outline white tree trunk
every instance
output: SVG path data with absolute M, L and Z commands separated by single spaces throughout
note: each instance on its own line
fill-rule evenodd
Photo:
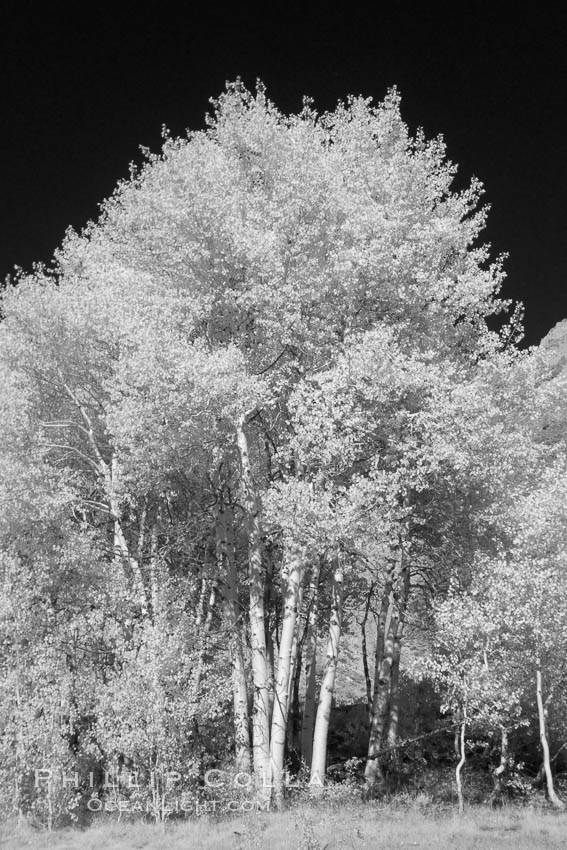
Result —
M 382 597 L 381 606 L 378 623 L 375 655 L 374 678 L 370 725 L 368 752 L 365 770 L 365 779 L 368 792 L 372 792 L 379 780 L 383 779 L 380 761 L 382 737 L 390 683 L 390 671 L 393 654 L 393 643 L 394 637 L 391 631 L 392 598 L 395 567 L 393 564 L 388 571 Z
M 316 672 L 317 632 L 320 562 L 319 560 L 312 570 L 310 585 L 310 601 L 309 616 L 305 655 L 305 694 L 301 738 L 301 752 L 306 765 L 311 769 L 313 746 L 313 738 L 315 722 Z
M 547 737 L 545 723 L 545 713 L 542 692 L 542 679 L 539 658 L 538 660 L 536 674 L 536 694 L 538 710 L 540 739 L 542 746 L 544 769 L 546 778 L 548 797 L 553 806 L 560 809 L 564 808 L 564 804 L 558 797 L 555 791 L 554 786 L 550 763 L 549 747 Z
M 232 675 L 233 710 L 235 733 L 235 755 L 237 772 L 247 773 L 251 767 L 251 754 L 247 688 L 243 646 L 242 630 L 238 599 L 238 586 L 231 525 L 232 513 L 222 506 L 217 517 L 217 559 L 220 575 L 223 582 L 223 613 L 228 635 Z
M 465 738 L 467 714 L 465 705 L 463 709 L 463 717 L 460 729 L 460 759 L 455 771 L 458 798 L 459 814 L 462 815 L 464 811 L 464 799 L 462 789 L 461 772 L 466 760 Z
M 384 779 L 380 759 L 382 752 L 382 744 L 387 713 L 390 684 L 391 670 L 393 661 L 395 637 L 397 628 L 396 611 L 390 613 L 387 635 L 384 644 L 380 666 L 375 681 L 367 761 L 365 771 L 365 778 L 368 792 L 372 790 L 377 784 Z
M 501 797 L 502 791 L 502 777 L 506 771 L 508 758 L 508 728 L 501 726 L 501 742 L 500 761 L 499 765 L 494 771 L 493 775 L 494 787 L 490 800 L 492 804 Z
M 294 661 L 294 652 L 297 652 L 297 632 L 298 606 L 304 571 L 304 554 L 299 550 L 290 552 L 289 557 L 284 616 L 279 650 L 271 731 L 271 753 L 275 802 L 278 808 L 282 806 L 284 794 L 284 762 L 287 726 L 290 697 L 290 684 Z
M 259 505 L 250 467 L 248 443 L 244 428 L 248 416 L 243 416 L 237 425 L 237 444 L 240 457 L 242 494 L 248 538 L 249 584 L 249 611 L 254 700 L 252 724 L 253 730 L 253 757 L 256 786 L 263 791 L 269 786 L 271 779 L 269 727 L 270 696 L 270 684 L 268 672 L 265 629 L 264 592 L 264 576 L 261 551 L 261 533 L 259 515 Z
M 399 576 L 398 599 L 399 612 L 397 629 L 394 636 L 394 642 L 392 664 L 390 675 L 389 719 L 388 734 L 388 746 L 392 760 L 397 761 L 397 751 L 400 705 L 400 699 L 399 680 L 401 653 L 406 611 L 408 602 L 410 587 L 410 570 L 408 565 L 404 564 L 404 560 L 401 556 L 400 563 L 401 576 Z
M 198 706 L 199 693 L 205 665 L 205 659 L 207 647 L 207 640 L 211 625 L 214 608 L 217 600 L 217 582 L 214 580 L 210 586 L 208 603 L 205 617 L 200 626 L 198 635 L 199 643 L 199 648 L 197 664 L 195 670 L 195 674 L 193 686 L 193 692 L 194 706 Z
M 390 698 L 392 694 L 392 669 L 401 652 L 401 638 L 409 589 L 409 568 L 405 566 L 403 549 L 400 545 L 399 554 L 396 566 L 391 569 L 388 575 L 383 596 L 378 629 L 374 689 L 371 718 L 367 764 L 365 770 L 365 776 L 368 792 L 372 793 L 379 782 L 383 783 L 384 778 L 380 761 Z M 398 707 L 397 680 L 393 695 L 394 701 L 390 703 L 391 721 L 389 731 L 392 729 L 393 747 L 397 736 Z
M 330 717 L 335 683 L 342 626 L 343 570 L 338 561 L 334 571 L 333 594 L 325 667 L 315 725 L 310 784 L 312 794 L 317 795 L 322 792 L 326 768 L 327 742 Z
M 82 429 L 86 436 L 94 457 L 89 459 L 104 481 L 106 494 L 114 523 L 114 552 L 115 560 L 121 564 L 125 571 L 127 580 L 131 577 L 127 575 L 128 567 L 131 573 L 137 597 L 144 619 L 148 616 L 148 600 L 142 573 L 139 563 L 131 554 L 121 523 L 121 510 L 116 494 L 119 475 L 119 466 L 116 458 L 113 454 L 109 463 L 105 460 L 97 442 L 92 422 L 85 406 L 59 372 L 62 387 L 77 408 L 85 425 Z
M 305 572 L 303 559 L 302 564 L 302 570 L 301 579 L 297 591 L 297 595 L 296 608 L 297 612 L 290 662 L 288 694 L 288 703 L 291 705 L 296 674 L 296 668 L 298 657 L 298 652 L 300 640 L 301 618 L 301 614 L 303 605 L 304 577 Z

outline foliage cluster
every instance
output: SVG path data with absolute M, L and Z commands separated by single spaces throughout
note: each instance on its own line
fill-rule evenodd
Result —
M 410 642 L 404 673 L 436 683 L 445 713 L 460 728 L 462 761 L 469 731 L 501 741 L 494 766 L 495 792 L 500 794 L 518 729 L 541 737 L 550 798 L 554 801 L 550 754 L 565 740 L 567 630 L 566 505 L 565 377 L 536 352 L 519 352 L 520 313 L 498 297 L 504 271 L 480 240 L 486 214 L 478 181 L 458 193 L 442 140 L 409 135 L 395 90 L 377 107 L 358 97 L 321 116 L 307 100 L 300 115 L 282 116 L 259 85 L 255 95 L 236 82 L 214 104 L 207 130 L 171 140 L 102 205 L 100 219 L 81 234 L 69 232 L 50 269 L 38 267 L 3 294 L 0 333 L 0 552 L 1 600 L 0 807 L 5 815 L 34 815 L 51 824 L 114 795 L 159 820 L 168 816 L 170 794 L 207 795 L 207 770 L 227 767 L 252 779 L 257 800 L 284 804 L 289 767 L 306 769 L 314 797 L 324 786 L 328 732 L 344 635 L 361 635 L 370 723 L 365 779 L 368 797 L 384 789 L 388 771 L 399 770 L 401 647 Z

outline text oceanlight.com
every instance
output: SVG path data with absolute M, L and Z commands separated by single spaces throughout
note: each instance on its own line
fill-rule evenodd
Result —
M 105 772 L 102 776 L 93 772 L 81 775 L 77 772 L 67 774 L 46 767 L 34 770 L 36 788 L 48 790 L 55 785 L 72 790 L 92 792 L 86 804 L 90 812 L 154 813 L 158 810 L 164 815 L 169 814 L 201 815 L 227 812 L 270 811 L 269 793 L 248 799 L 239 795 L 259 790 L 266 791 L 273 787 L 271 778 L 256 776 L 248 772 L 235 773 L 216 769 L 208 770 L 198 783 L 199 787 L 194 789 L 195 775 L 183 775 L 180 771 L 152 771 L 142 777 L 138 772 L 123 770 L 119 773 Z M 287 788 L 301 788 L 300 784 L 286 773 L 284 779 Z M 194 788 L 191 792 L 181 790 L 180 784 L 191 780 Z M 152 800 L 135 798 L 137 792 L 152 792 Z M 315 775 L 311 780 L 311 784 L 321 784 Z M 215 798 L 215 791 L 222 795 L 222 799 Z M 230 799 L 232 792 L 237 799 Z

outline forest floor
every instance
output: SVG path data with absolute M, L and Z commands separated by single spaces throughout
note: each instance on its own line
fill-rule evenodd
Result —
M 471 848 L 528 850 L 567 847 L 567 812 L 556 813 L 545 809 L 508 807 L 496 811 L 487 807 L 469 807 L 461 818 L 454 809 L 428 806 L 416 802 L 406 806 L 346 804 L 336 806 L 303 804 L 284 812 L 261 813 L 212 819 L 201 817 L 168 824 L 164 827 L 138 822 L 101 821 L 84 830 L 66 829 L 50 832 L 16 826 L 0 828 L 0 850 L 130 850 L 240 850 L 340 850 L 361 850 L 365 848 L 439 848 L 443 850 L 467 850 Z

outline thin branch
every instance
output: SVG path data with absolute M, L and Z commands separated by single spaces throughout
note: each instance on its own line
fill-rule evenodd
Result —
M 88 432 L 86 428 L 78 423 L 71 420 L 59 420 L 61 421 L 44 422 L 40 420 L 40 425 L 45 428 L 73 427 L 75 427 L 88 436 Z
M 63 444 L 57 444 L 49 443 L 44 447 L 49 451 L 56 449 L 62 449 L 68 451 L 71 456 L 74 454 L 79 456 L 88 463 L 100 474 L 101 470 L 95 461 L 80 450 L 75 447 L 70 446 Z
M 87 427 L 87 433 L 90 444 L 104 474 L 106 478 L 110 478 L 110 471 L 108 465 L 104 459 L 96 443 L 93 426 L 89 416 L 84 407 L 64 379 L 61 373 L 59 373 L 64 388 L 71 399 L 77 407 Z
M 113 519 L 118 519 L 114 513 L 109 506 L 101 502 L 94 500 L 85 498 L 81 500 L 86 504 L 91 505 L 107 513 Z
M 277 364 L 286 353 L 288 353 L 287 345 L 282 351 L 271 363 L 258 373 L 258 375 L 263 375 Z

